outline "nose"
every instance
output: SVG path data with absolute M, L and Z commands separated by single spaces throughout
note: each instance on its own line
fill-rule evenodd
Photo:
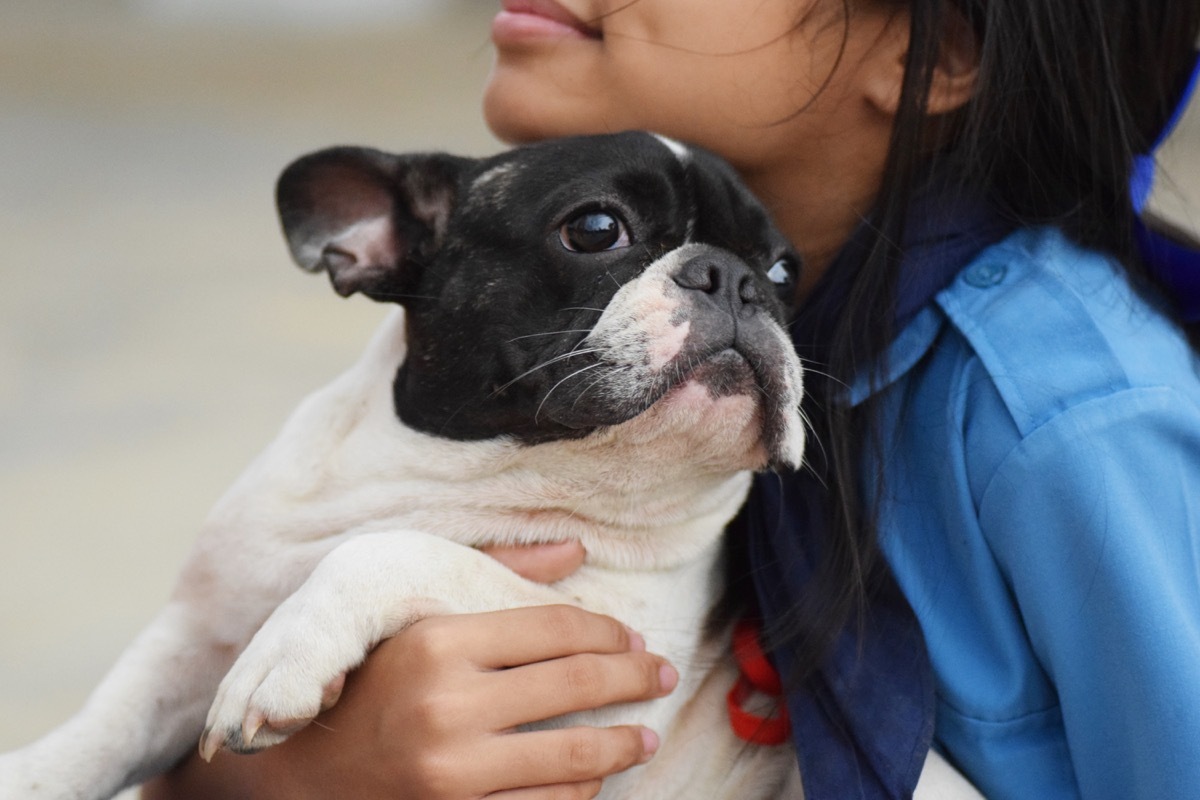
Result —
M 763 303 L 764 294 L 750 267 L 740 260 L 731 256 L 723 257 L 719 254 L 707 253 L 689 258 L 672 278 L 683 289 L 698 292 L 707 296 L 711 302 L 739 314 L 743 309 L 751 311 Z

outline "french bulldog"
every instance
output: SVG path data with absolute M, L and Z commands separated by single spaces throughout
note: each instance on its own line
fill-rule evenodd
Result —
M 803 793 L 789 746 L 748 745 L 731 731 L 725 697 L 737 680 L 729 629 L 705 625 L 723 585 L 721 538 L 745 498 L 754 470 L 798 468 L 804 454 L 803 371 L 785 330 L 799 263 L 796 253 L 729 166 L 711 154 L 649 133 L 630 133 L 542 142 L 476 160 L 437 153 L 394 155 L 364 148 L 332 148 L 303 157 L 287 168 L 277 185 L 278 210 L 291 255 L 304 270 L 327 273 L 338 295 L 358 294 L 397 306 L 348 372 L 301 403 L 275 440 L 220 500 L 204 525 L 167 605 L 125 652 L 77 715 L 39 741 L 0 758 L 0 798 L 103 798 L 170 768 L 192 749 L 250 751 L 273 745 L 320 712 L 329 692 L 379 642 L 425 616 L 565 603 L 611 615 L 638 632 L 681 671 L 677 689 L 664 698 L 552 719 L 545 726 L 643 724 L 659 732 L 663 743 L 652 761 L 605 780 L 602 798 L 795 798 Z M 581 541 L 587 560 L 575 574 L 548 587 L 524 580 L 478 550 L 479 545 Z

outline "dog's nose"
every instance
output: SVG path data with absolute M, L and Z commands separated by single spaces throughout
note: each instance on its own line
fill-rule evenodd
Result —
M 745 306 L 760 306 L 764 300 L 764 294 L 750 267 L 740 260 L 730 257 L 723 258 L 718 255 L 707 253 L 693 257 L 685 262 L 673 278 L 676 284 L 684 289 L 703 293 L 718 305 L 727 306 L 735 313 Z

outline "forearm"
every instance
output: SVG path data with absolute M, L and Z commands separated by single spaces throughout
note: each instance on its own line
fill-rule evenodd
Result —
M 579 728 L 526 733 L 516 732 L 522 725 L 578 710 L 658 698 L 673 690 L 678 675 L 661 658 L 645 652 L 643 641 L 615 620 L 561 605 L 423 620 L 381 644 L 360 668 L 350 674 L 339 702 L 281 744 L 246 757 L 220 751 L 210 765 L 194 754 L 170 773 L 144 787 L 142 800 L 325 800 L 342 796 L 365 800 L 457 800 L 517 789 L 521 798 L 596 795 L 602 778 L 647 760 L 657 747 L 657 736 L 639 727 Z M 573 754 L 588 753 L 586 764 Z
M 141 800 L 212 800 L 217 797 L 226 800 L 271 800 L 278 798 L 292 800 L 302 800 L 301 786 L 292 784 L 289 780 L 290 775 L 279 762 L 282 751 L 271 749 L 252 756 L 240 756 L 222 752 L 209 764 L 193 754 L 168 773 L 145 784 L 141 792 Z

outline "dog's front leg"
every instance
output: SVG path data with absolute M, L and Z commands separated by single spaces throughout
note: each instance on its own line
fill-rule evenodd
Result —
M 377 643 L 420 619 L 440 614 L 474 612 L 563 600 L 554 590 L 526 581 L 482 553 L 439 537 L 412 530 L 359 535 L 340 545 L 322 560 L 307 581 L 270 616 L 224 678 L 209 714 L 201 749 L 207 758 L 223 746 L 239 752 L 253 752 L 281 741 L 321 711 L 330 686 L 361 662 Z

